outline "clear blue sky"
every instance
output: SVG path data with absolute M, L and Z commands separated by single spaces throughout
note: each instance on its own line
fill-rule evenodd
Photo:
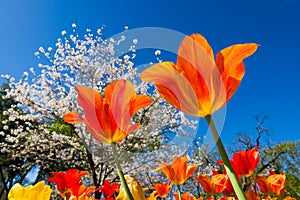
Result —
M 299 74 L 300 70 L 299 58 L 300 34 L 300 0 L 256 0 L 248 1 L 234 0 L 230 1 L 214 0 L 205 0 L 165 1 L 159 0 L 143 1 L 139 0 L 127 1 L 122 1 L 56 0 L 43 1 L 39 0 L 1 0 L 0 5 L 0 74 L 9 73 L 17 78 L 21 78 L 22 72 L 35 65 L 40 61 L 32 54 L 41 46 L 53 46 L 63 29 L 71 30 L 71 23 L 76 23 L 79 31 L 84 32 L 87 27 L 95 31 L 103 24 L 106 24 L 105 37 L 121 32 L 126 24 L 129 28 L 150 27 L 161 27 L 175 30 L 185 34 L 200 33 L 206 37 L 216 52 L 234 43 L 255 42 L 261 45 L 258 51 L 252 56 L 246 60 L 246 75 L 239 89 L 227 107 L 226 120 L 222 135 L 226 143 L 230 142 L 238 132 L 255 134 L 255 127 L 256 123 L 254 118 L 255 114 L 269 115 L 266 126 L 272 129 L 273 139 L 282 141 L 299 139 L 300 132 L 299 128 L 300 94 Z

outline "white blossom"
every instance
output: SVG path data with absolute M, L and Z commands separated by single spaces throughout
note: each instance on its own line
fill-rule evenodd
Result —
M 135 46 L 138 42 L 138 39 L 133 39 L 133 43 Z
M 157 56 L 161 55 L 161 51 L 160 50 L 156 50 L 155 53 L 156 57 Z

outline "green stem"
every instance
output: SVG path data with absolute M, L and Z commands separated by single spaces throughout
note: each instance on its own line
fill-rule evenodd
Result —
M 182 200 L 181 196 L 180 185 L 177 185 L 178 195 L 178 199 L 181 200 Z
M 134 199 L 131 193 L 126 181 L 123 173 L 122 170 L 121 166 L 119 162 L 118 157 L 116 146 L 116 143 L 111 143 L 112 150 L 115 163 L 117 168 L 118 174 L 121 180 L 122 185 L 124 189 L 129 200 L 134 200 Z
M 224 164 L 225 169 L 229 178 L 231 182 L 235 192 L 239 200 L 246 200 L 245 196 L 241 188 L 236 176 L 234 172 L 227 154 L 223 144 L 216 128 L 212 118 L 211 115 L 207 115 L 205 118 L 208 124 L 213 136 L 215 142 L 222 159 Z

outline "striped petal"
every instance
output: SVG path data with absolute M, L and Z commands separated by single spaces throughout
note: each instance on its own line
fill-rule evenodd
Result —
M 85 119 L 81 117 L 81 115 L 76 112 L 70 112 L 64 116 L 64 121 L 71 124 L 85 123 Z
M 216 64 L 219 70 L 222 75 L 222 78 L 227 91 L 226 98 L 226 102 L 229 101 L 238 88 L 241 81 L 245 73 L 245 69 L 243 61 L 246 58 L 252 55 L 257 49 L 259 45 L 254 43 L 248 43 L 244 44 L 239 44 L 233 45 L 222 50 L 217 54 L 216 59 Z
M 185 37 L 180 46 L 178 52 L 177 66 L 179 71 L 183 71 L 182 72 L 193 88 L 201 105 L 201 109 L 202 113 L 201 116 L 205 116 L 211 114 L 217 110 L 225 104 L 226 96 L 226 92 L 225 88 L 223 84 L 222 77 L 213 59 L 213 52 L 210 46 L 207 42 L 205 38 L 199 34 L 193 34 L 193 35 Z
M 162 62 L 151 67 L 142 72 L 140 76 L 143 81 L 149 81 L 154 82 L 161 96 L 166 99 L 166 101 L 172 105 L 176 108 L 188 114 L 195 116 L 199 116 L 199 106 L 197 97 L 193 89 L 190 84 L 184 76 L 175 69 L 174 63 L 168 62 Z
M 132 97 L 129 104 L 130 106 L 130 114 L 131 116 L 135 114 L 136 112 L 142 108 L 149 106 L 151 103 L 151 98 L 149 96 L 145 95 L 134 95 L 134 98 Z
M 77 91 L 78 95 L 78 102 L 83 109 L 84 111 L 86 121 L 88 121 L 89 125 L 97 132 L 103 132 L 102 127 L 106 127 L 104 126 L 106 125 L 102 124 L 104 122 L 103 109 L 103 99 L 101 94 L 91 88 L 84 86 L 76 86 L 75 89 Z

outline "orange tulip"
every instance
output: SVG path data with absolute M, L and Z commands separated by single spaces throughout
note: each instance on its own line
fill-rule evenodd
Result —
M 171 188 L 171 184 L 167 183 L 157 184 L 159 183 L 155 184 L 154 185 L 155 192 L 154 193 L 158 196 L 162 198 L 165 198 L 168 194 Z
M 260 196 L 259 198 L 256 193 L 251 189 L 250 189 L 245 193 L 246 199 L 256 200 L 260 200 Z
M 95 197 L 90 195 L 95 191 L 95 186 L 87 187 L 83 184 L 82 184 L 78 187 L 72 188 L 72 196 L 68 199 L 71 200 L 95 200 Z
M 164 163 L 159 164 L 163 167 L 156 169 L 156 171 L 162 171 L 165 175 L 173 184 L 180 185 L 186 182 L 188 178 L 192 175 L 196 168 L 196 165 L 188 166 L 187 161 L 187 157 L 186 156 L 182 157 L 175 157 L 172 164 Z
M 134 88 L 130 81 L 122 80 L 117 80 L 106 87 L 104 99 L 101 94 L 90 88 L 83 86 L 76 86 L 75 88 L 78 93 L 78 101 L 85 113 L 85 118 L 81 117 L 77 112 L 70 112 L 64 117 L 64 121 L 73 124 L 82 123 L 86 124 L 87 128 L 94 138 L 100 142 L 107 144 L 112 143 L 119 143 L 131 132 L 139 128 L 139 124 L 135 124 L 131 125 L 130 122 L 133 115 L 140 109 L 150 105 L 151 101 L 150 97 L 143 95 L 136 95 Z
M 233 185 L 232 185 L 231 181 L 230 181 L 226 171 L 224 168 L 222 171 L 222 173 L 217 172 L 219 171 L 213 170 L 212 173 L 212 179 L 214 176 L 218 176 L 216 178 L 215 184 L 218 183 L 217 188 L 219 188 L 220 189 L 223 185 L 224 183 L 225 187 L 224 189 L 223 187 L 222 193 L 226 194 L 227 195 L 233 195 L 234 193 Z M 224 175 L 228 180 L 225 183 L 224 181 Z M 240 178 L 238 177 L 237 177 L 238 179 Z
M 233 45 L 222 50 L 216 55 L 216 62 L 214 59 L 213 50 L 203 36 L 199 34 L 193 34 L 193 35 L 185 37 L 180 46 L 178 52 L 177 64 L 170 62 L 165 62 L 159 63 L 143 71 L 140 77 L 144 81 L 150 81 L 155 83 L 157 89 L 163 98 L 164 98 L 172 105 L 183 112 L 187 114 L 200 117 L 204 117 L 212 114 L 226 104 L 236 91 L 244 75 L 245 71 L 243 60 L 253 54 L 256 50 L 258 45 L 254 43 L 240 44 Z
M 293 198 L 289 196 L 288 196 L 283 199 L 285 200 L 296 200 L 296 198 Z
M 233 197 L 222 197 L 218 198 L 218 200 L 235 200 L 235 198 Z M 251 200 L 253 200 L 252 198 Z
M 203 175 L 199 173 L 197 177 L 196 178 L 197 180 L 201 185 L 204 191 L 209 194 L 218 194 L 222 192 L 226 189 L 227 183 L 228 182 L 229 182 L 228 176 L 223 174 L 213 174 L 211 178 L 211 179 L 207 176 L 209 175 Z
M 273 175 L 269 175 L 267 179 L 264 175 L 260 175 L 256 176 L 255 180 L 258 185 L 259 186 L 262 193 L 272 193 L 278 196 L 282 196 L 285 190 L 286 184 L 286 176 L 282 174 L 271 174 Z
M 190 192 L 186 192 L 182 195 L 181 196 L 181 200 L 201 200 L 201 198 L 199 198 L 197 199 L 196 197 L 192 196 L 190 196 Z M 179 200 L 178 196 L 179 198 L 178 194 L 173 194 L 173 196 L 174 196 L 176 200 Z

